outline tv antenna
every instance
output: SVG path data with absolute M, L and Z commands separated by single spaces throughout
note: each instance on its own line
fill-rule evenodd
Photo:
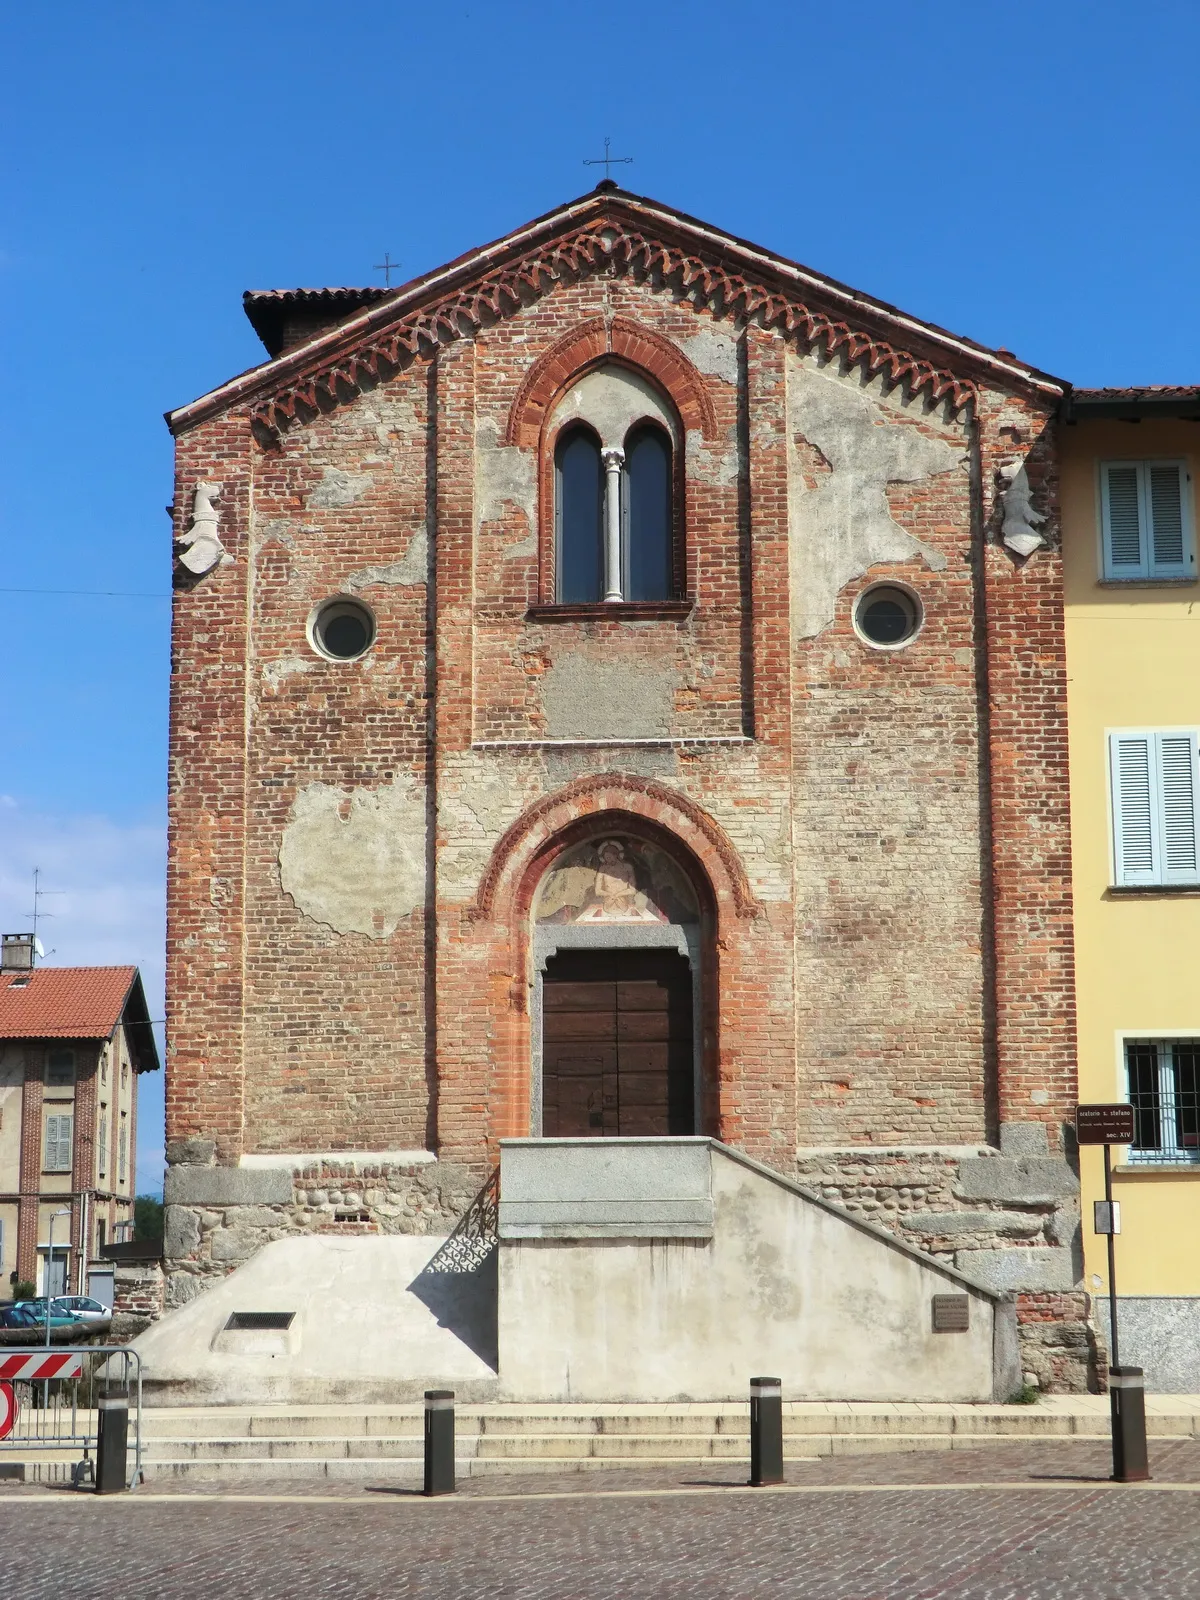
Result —
M 54 917 L 55 914 L 41 909 L 41 899 L 51 896 L 63 895 L 66 891 L 47 891 L 40 886 L 40 868 L 34 867 L 33 872 L 34 888 L 31 918 L 35 953 L 44 959 L 47 953 L 41 948 L 38 937 L 38 921 Z M 52 949 L 49 954 L 55 953 Z

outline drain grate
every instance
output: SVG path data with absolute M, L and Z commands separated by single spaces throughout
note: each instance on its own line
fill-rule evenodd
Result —
M 271 1330 L 284 1331 L 288 1330 L 297 1313 L 291 1312 L 233 1312 L 225 1325 L 225 1331 L 250 1330 Z

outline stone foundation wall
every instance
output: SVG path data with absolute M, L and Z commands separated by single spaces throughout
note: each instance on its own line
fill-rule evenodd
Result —
M 1103 1392 L 1107 1389 L 1108 1361 L 1102 1326 L 1096 1314 L 1098 1308 L 1090 1295 L 1082 1291 L 1060 1294 L 1018 1294 L 1017 1299 L 1017 1319 L 1023 1374 L 1027 1384 L 1044 1392 L 1061 1393 Z
M 445 1162 L 360 1164 L 352 1158 L 342 1161 L 315 1160 L 292 1168 L 245 1169 L 181 1163 L 169 1168 L 165 1192 L 167 1207 L 164 1245 L 167 1308 L 183 1305 L 254 1255 L 266 1243 L 286 1237 L 314 1233 L 449 1234 L 477 1192 L 486 1174 Z
M 847 1149 L 802 1153 L 794 1172 L 800 1182 L 855 1214 L 883 1226 L 930 1255 L 950 1257 L 955 1268 L 991 1290 L 1015 1294 L 1026 1381 L 1054 1392 L 1084 1392 L 1103 1387 L 1107 1371 L 1103 1340 L 1092 1315 L 1090 1297 L 1080 1288 L 1083 1271 L 1078 1174 L 1062 1156 L 1050 1156 L 1044 1124 L 1004 1123 L 1000 1148 L 896 1149 Z

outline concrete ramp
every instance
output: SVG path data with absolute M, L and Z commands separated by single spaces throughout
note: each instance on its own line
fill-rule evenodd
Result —
M 502 1144 L 500 1190 L 499 1359 L 503 1400 L 616 1402 L 741 1400 L 753 1375 L 777 1376 L 789 1400 L 986 1401 L 1007 1399 L 1020 1383 L 1013 1307 L 945 1265 L 726 1146 L 704 1139 L 506 1141 Z
M 316 1235 L 275 1241 L 189 1304 L 167 1315 L 132 1343 L 142 1358 L 145 1398 L 149 1404 L 384 1403 L 419 1398 L 426 1387 L 447 1384 L 465 1400 L 490 1400 L 496 1393 L 496 1251 L 469 1271 L 437 1259 L 445 1238 L 402 1236 L 339 1238 Z

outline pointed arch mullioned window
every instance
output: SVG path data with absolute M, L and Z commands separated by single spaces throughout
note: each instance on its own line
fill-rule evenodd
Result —
M 585 424 L 570 425 L 559 437 L 555 450 L 556 601 L 561 604 L 613 601 L 659 601 L 674 598 L 674 472 L 671 441 L 664 429 L 652 422 L 642 422 L 630 429 L 621 447 L 602 447 L 596 434 Z
M 581 424 L 563 430 L 555 448 L 555 511 L 557 600 L 561 603 L 588 603 L 601 601 L 604 593 L 604 473 L 599 439 L 591 429 Z

